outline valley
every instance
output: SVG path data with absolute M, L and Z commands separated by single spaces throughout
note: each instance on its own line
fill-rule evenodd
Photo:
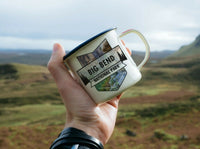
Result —
M 163 59 L 157 63 L 149 63 L 142 71 L 142 80 L 134 86 L 128 89 L 123 95 L 120 102 L 116 125 L 113 135 L 105 147 L 107 149 L 200 149 L 200 64 L 200 59 L 199 55 L 195 53 L 186 57 L 171 57 Z M 31 65 L 15 63 L 9 63 L 5 64 L 0 64 L 0 149 L 11 149 L 15 148 L 24 149 L 33 149 L 38 148 L 42 149 L 49 148 L 50 145 L 64 127 L 65 119 L 65 109 L 52 77 L 48 71 L 45 65 Z

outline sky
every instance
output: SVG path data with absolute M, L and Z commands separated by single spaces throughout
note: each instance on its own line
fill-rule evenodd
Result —
M 66 50 L 71 50 L 89 38 L 101 32 L 110 28 L 117 27 L 117 33 L 119 34 L 128 29 L 135 29 L 141 32 L 146 38 L 150 46 L 152 51 L 171 50 L 178 50 L 182 45 L 186 45 L 192 42 L 200 33 L 200 0 L 0 0 L 0 49 L 43 49 L 52 50 L 53 44 L 57 42 L 62 44 Z M 144 45 L 136 35 L 131 34 L 123 39 L 128 47 L 132 50 L 143 51 L 145 50 Z

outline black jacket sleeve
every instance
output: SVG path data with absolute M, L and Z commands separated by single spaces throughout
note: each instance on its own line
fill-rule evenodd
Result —
M 87 135 L 84 131 L 74 128 L 70 127 L 71 128 L 64 129 L 60 134 L 57 139 L 53 142 L 50 148 L 51 149 L 103 149 L 103 146 L 101 142 L 97 139 L 91 136 Z
M 75 146 L 77 145 L 62 145 L 55 148 L 56 149 L 93 149 L 86 146 L 80 145 Z

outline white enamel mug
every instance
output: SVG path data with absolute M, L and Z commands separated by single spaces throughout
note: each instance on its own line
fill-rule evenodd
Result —
M 116 32 L 116 28 L 113 28 L 100 33 L 84 42 L 65 55 L 63 59 L 65 64 L 68 69 L 70 69 L 73 74 L 82 86 L 88 93 L 91 96 L 95 103 L 102 103 L 107 101 L 118 95 L 127 89 L 135 84 L 141 79 L 141 75 L 140 70 L 143 66 L 148 60 L 150 55 L 150 49 L 148 43 L 143 35 L 139 32 L 135 30 L 131 29 L 124 32 L 118 36 Z M 122 43 L 120 38 L 130 33 L 135 33 L 141 38 L 145 45 L 146 49 L 146 53 L 144 58 L 142 62 L 137 66 L 123 44 Z

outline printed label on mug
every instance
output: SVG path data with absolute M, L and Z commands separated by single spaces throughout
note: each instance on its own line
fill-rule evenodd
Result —
M 74 79 L 78 80 L 79 82 L 85 90 L 97 104 L 105 102 L 109 100 L 123 92 L 127 89 L 135 84 L 140 80 L 142 76 L 140 70 L 147 61 L 150 53 L 150 49 L 148 44 L 144 36 L 139 32 L 137 30 L 131 29 L 124 32 L 118 36 L 116 32 L 116 28 L 112 28 L 102 32 L 90 38 L 84 42 L 79 45 L 69 52 L 63 57 L 64 63 L 71 72 Z M 144 43 L 146 48 L 145 56 L 142 62 L 137 66 L 132 58 L 127 51 L 125 47 L 119 39 L 131 33 L 137 34 Z
M 82 67 L 82 68 L 77 71 L 77 73 L 81 79 L 84 84 L 84 85 L 88 85 L 90 83 L 91 87 L 95 87 L 98 91 L 116 91 L 119 89 L 127 75 L 127 72 L 125 68 L 127 66 L 123 62 L 127 60 L 127 58 L 119 46 L 112 48 L 111 47 L 107 40 L 105 39 L 100 44 L 93 52 L 78 56 L 77 58 Z

